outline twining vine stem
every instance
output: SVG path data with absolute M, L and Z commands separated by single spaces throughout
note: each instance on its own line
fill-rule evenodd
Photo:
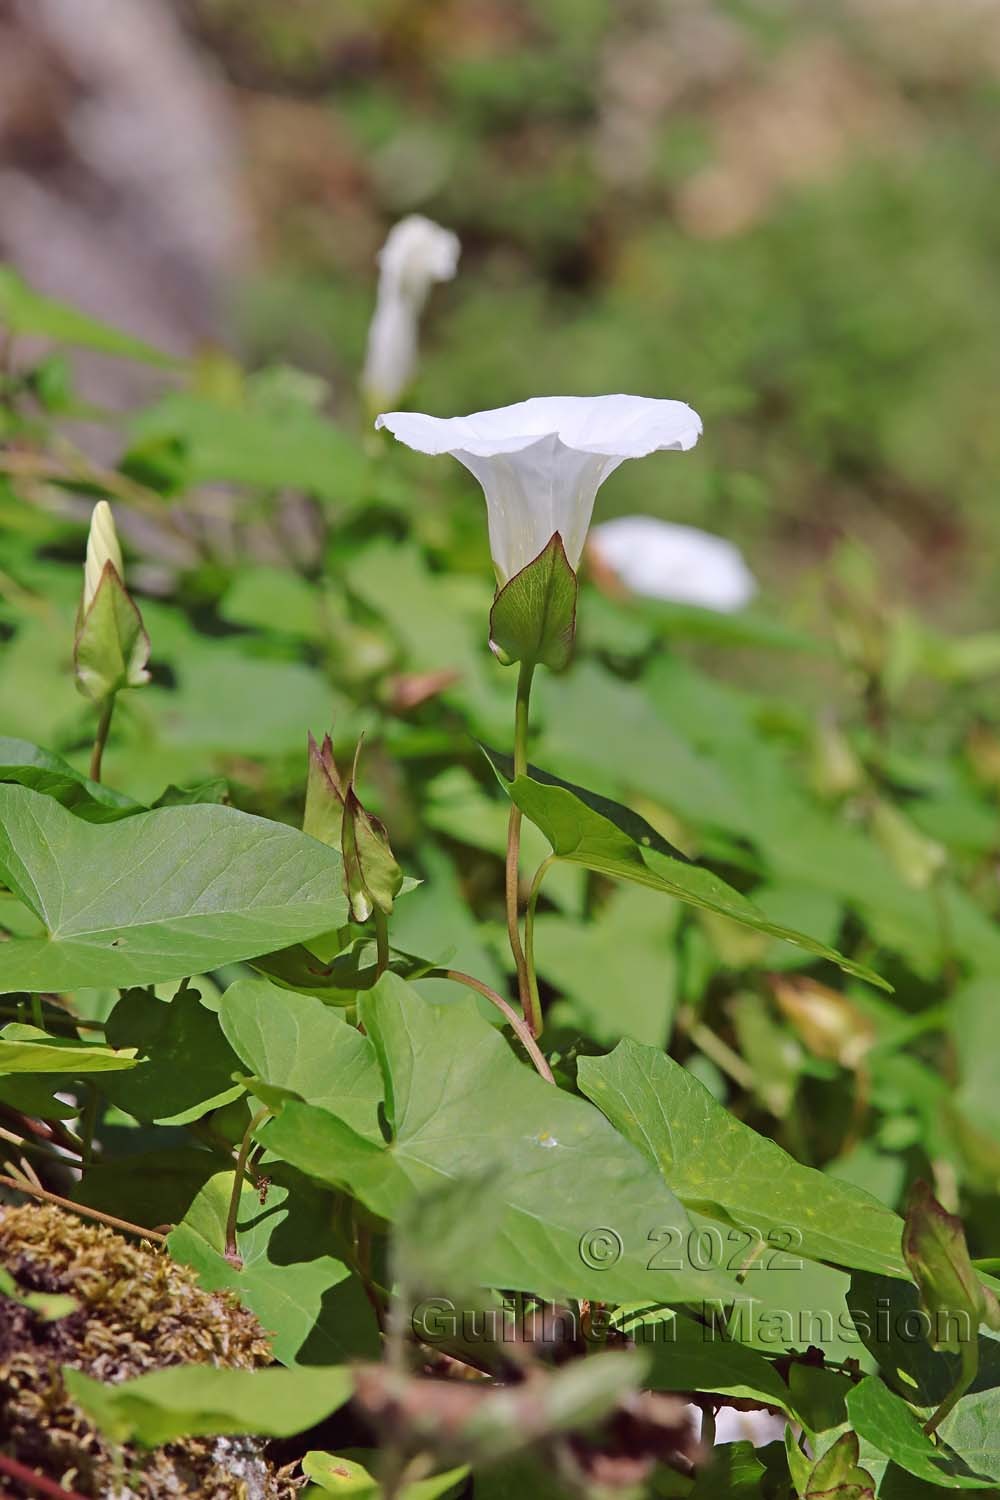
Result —
M 541 1031 L 541 1017 L 532 1012 L 528 971 L 519 930 L 519 877 L 520 835 L 522 816 L 520 809 L 512 805 L 509 818 L 505 878 L 506 912 L 508 936 L 516 970 L 520 1003 L 533 1033 L 536 1037 Z M 514 778 L 526 774 L 530 692 L 535 663 L 523 661 L 519 669 L 515 707 Z
M 429 976 L 448 979 L 463 984 L 481 994 L 500 1010 L 513 1028 L 540 1076 L 551 1084 L 555 1081 L 549 1065 L 537 1044 L 534 1035 L 523 1017 L 519 1015 L 509 1003 L 482 981 L 461 971 L 445 968 L 432 970 Z
M 39 1473 L 14 1458 L 0 1454 L 0 1473 L 4 1474 L 17 1482 L 28 1490 L 45 1496 L 56 1497 L 60 1500 L 85 1500 L 78 1491 L 70 1489 Z

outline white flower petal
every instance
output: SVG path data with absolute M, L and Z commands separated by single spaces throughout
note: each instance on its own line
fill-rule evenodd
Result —
M 517 452 L 545 436 L 557 436 L 567 448 L 621 458 L 642 457 L 662 449 L 692 449 L 702 431 L 701 417 L 683 402 L 619 395 L 596 397 L 537 397 L 499 409 L 476 413 L 466 417 L 440 418 L 405 412 L 382 413 L 375 426 L 388 428 L 400 441 L 425 453 L 453 453 L 460 449 L 484 457 L 507 452 Z
M 394 225 L 377 257 L 380 270 L 380 280 L 425 297 L 432 283 L 453 279 L 456 273 L 461 248 L 458 236 L 423 215 L 411 214 Z
M 124 582 L 124 570 L 122 556 L 111 508 L 107 501 L 101 500 L 94 505 L 88 536 L 84 569 L 83 610 L 87 610 L 96 594 L 106 564 L 110 561 L 120 580 Z
M 601 561 L 615 572 L 630 591 L 650 597 L 691 604 L 721 612 L 734 612 L 744 607 L 757 592 L 757 584 L 738 548 L 727 540 L 692 527 L 674 524 L 646 516 L 627 516 L 605 522 L 593 529 L 590 544 Z
M 375 423 L 415 450 L 430 454 L 450 453 L 478 478 L 487 499 L 492 556 L 502 582 L 538 556 L 554 532 L 559 531 L 571 566 L 578 567 L 599 485 L 625 460 L 667 449 L 685 450 L 694 446 L 701 432 L 701 419 L 683 402 L 618 395 L 598 397 L 541 397 L 464 417 L 442 419 L 418 413 L 392 412 L 381 414 Z

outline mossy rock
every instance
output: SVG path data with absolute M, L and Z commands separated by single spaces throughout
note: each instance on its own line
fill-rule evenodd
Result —
M 127 1447 L 117 1455 L 66 1394 L 60 1368 L 67 1364 L 105 1382 L 115 1382 L 170 1365 L 200 1363 L 248 1369 L 272 1363 L 268 1340 L 258 1321 L 230 1293 L 201 1290 L 192 1272 L 163 1253 L 44 1203 L 0 1208 L 0 1264 L 13 1279 L 20 1294 L 63 1294 L 74 1298 L 75 1310 L 53 1319 L 10 1296 L 0 1295 L 0 1451 L 84 1496 L 102 1500 L 156 1500 L 168 1496 L 197 1496 L 207 1500 L 286 1500 L 297 1492 L 296 1481 L 269 1461 L 264 1443 L 252 1438 L 189 1439 L 149 1452 Z M 9 1495 L 29 1494 L 4 1476 L 4 1489 Z

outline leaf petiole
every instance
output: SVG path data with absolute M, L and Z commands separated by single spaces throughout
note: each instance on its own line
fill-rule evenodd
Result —
M 237 1245 L 237 1224 L 242 1188 L 246 1172 L 248 1158 L 252 1149 L 254 1132 L 273 1112 L 269 1106 L 264 1106 L 254 1114 L 243 1135 L 235 1167 L 235 1173 L 227 1217 L 224 1254 L 227 1261 L 237 1269 L 242 1270 L 243 1261 Z
M 519 923 L 519 877 L 521 810 L 512 802 L 508 824 L 505 882 L 506 913 L 508 936 L 517 975 L 519 999 L 533 1035 L 538 1035 L 541 1029 L 541 1017 L 533 1013 L 527 964 L 521 941 Z M 534 662 L 522 661 L 519 668 L 515 707 L 514 764 L 515 776 L 526 773 L 530 693 L 534 669 Z

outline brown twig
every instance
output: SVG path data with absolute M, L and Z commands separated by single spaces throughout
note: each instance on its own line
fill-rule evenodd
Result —
M 83 1216 L 93 1219 L 116 1229 L 162 1244 L 166 1242 L 166 1235 L 158 1231 L 148 1229 L 73 1201 L 44 1189 L 37 1188 L 27 1183 L 0 1173 L 0 1184 L 16 1191 L 34 1196 Z
M 58 1146 L 79 1156 L 83 1154 L 83 1143 L 59 1121 L 48 1121 L 28 1116 L 11 1106 L 0 1104 L 0 1118 L 23 1138 L 33 1137 L 53 1145 Z

